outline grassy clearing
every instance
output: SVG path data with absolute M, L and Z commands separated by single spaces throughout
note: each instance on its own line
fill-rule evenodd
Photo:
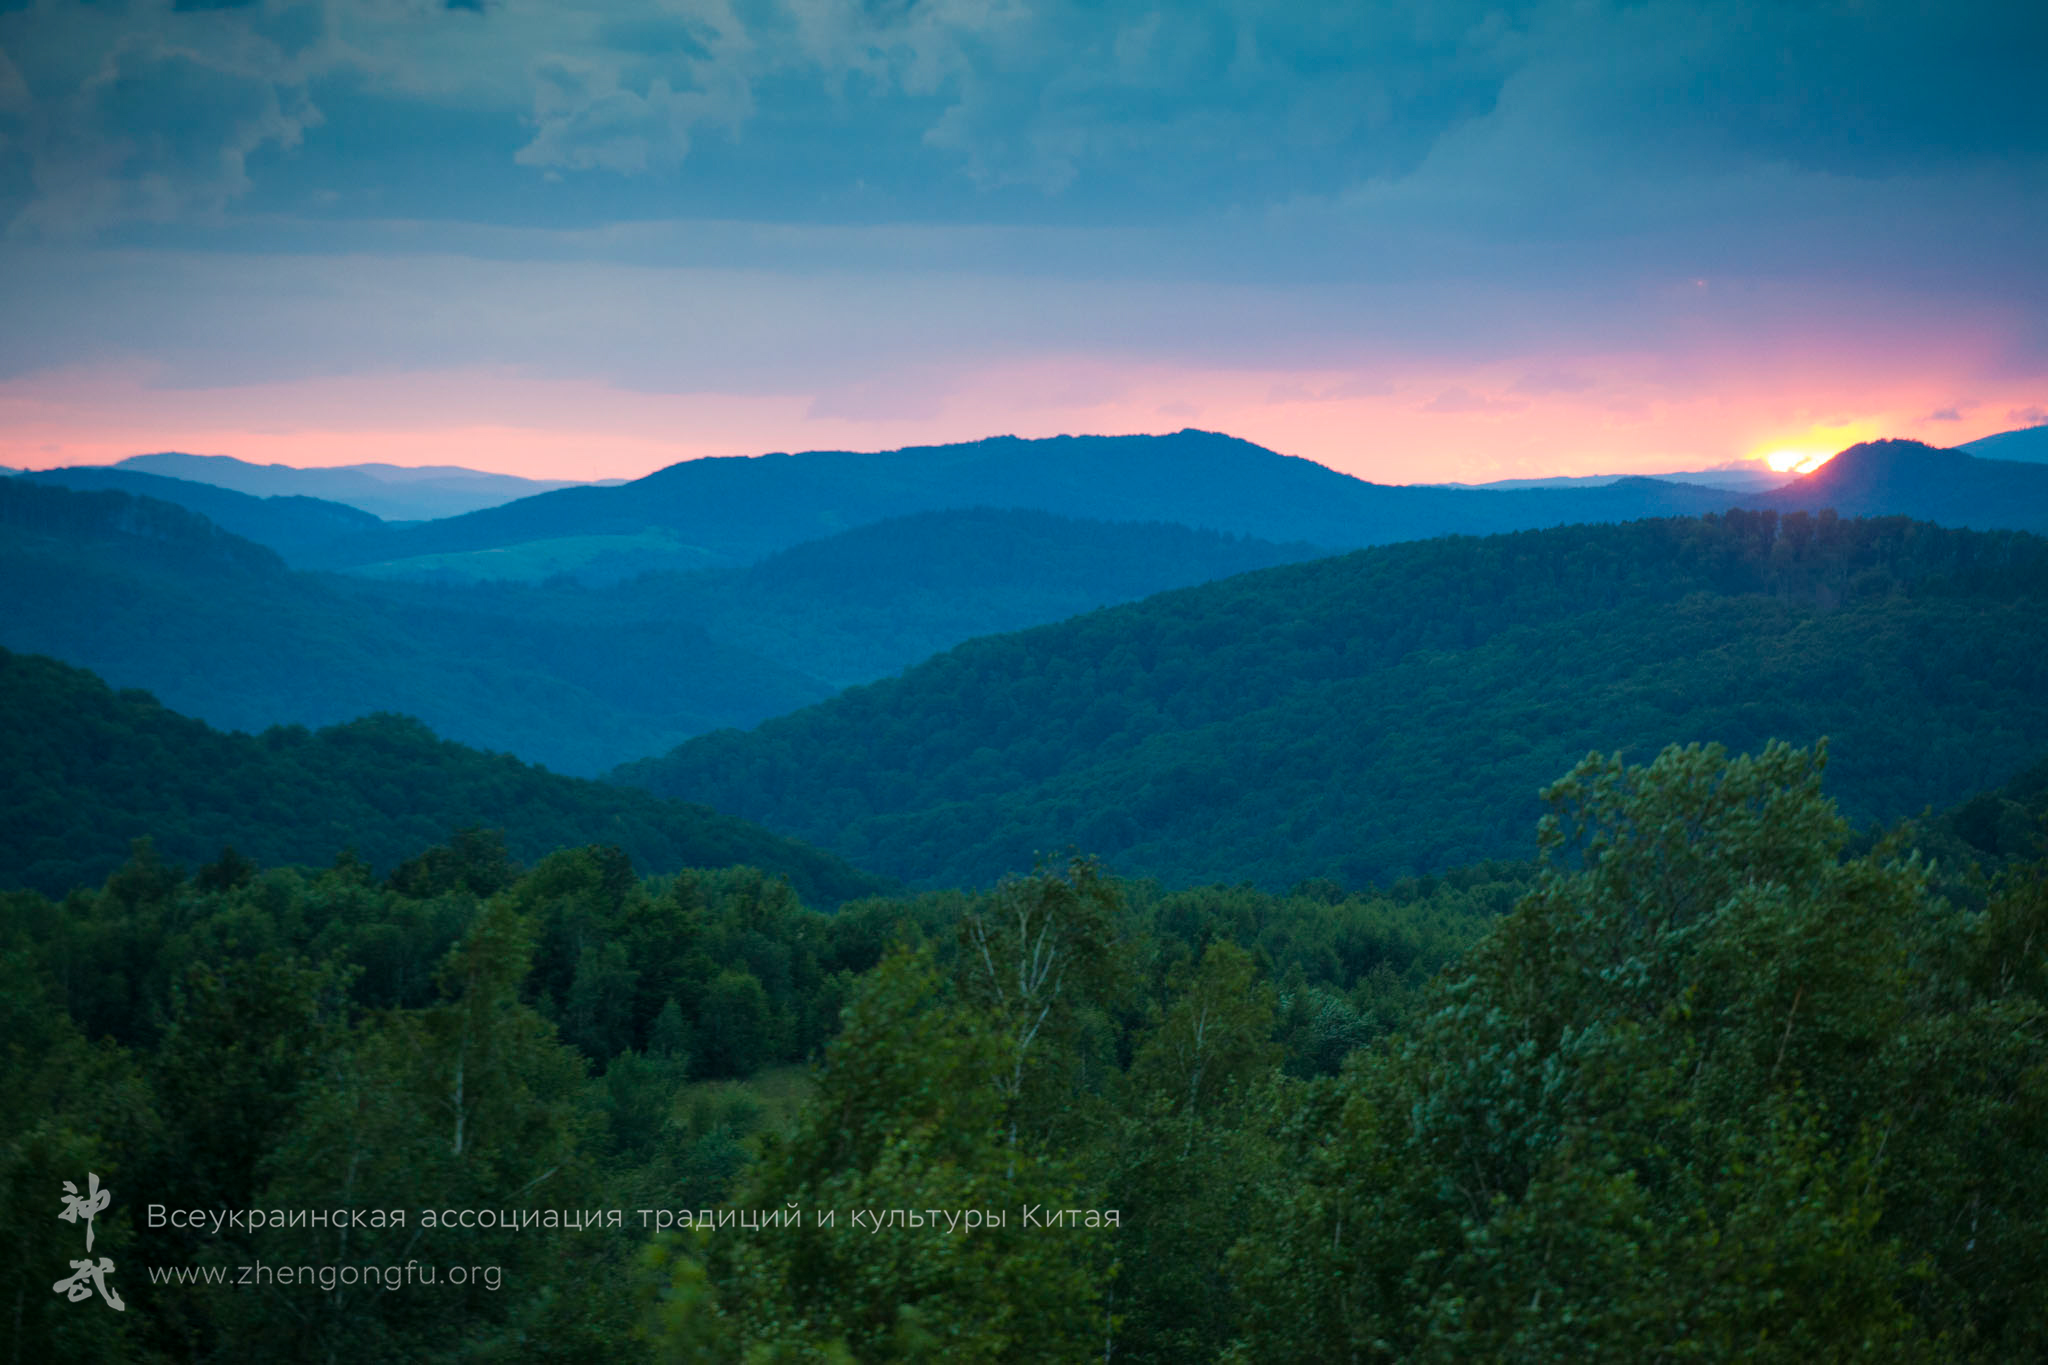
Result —
M 719 1080 L 688 1083 L 678 1091 L 671 1114 L 672 1121 L 686 1132 L 699 1135 L 721 1125 L 739 1136 L 763 1132 L 792 1133 L 803 1105 L 815 1088 L 815 1079 L 809 1063 L 793 1063 L 766 1068 L 746 1080 Z

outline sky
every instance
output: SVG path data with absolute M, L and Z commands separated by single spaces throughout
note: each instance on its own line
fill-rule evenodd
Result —
M 2048 111 L 2038 89 L 2048 7 L 2029 3 L 1671 0 L 1131 3 L 1126 0 L 93 0 L 0 1 L 0 464 L 39 468 L 173 449 L 295 464 L 455 464 L 543 478 L 632 477 L 688 457 L 812 449 L 874 450 L 993 436 L 1220 430 L 1383 483 L 1702 469 L 1773 456 L 1783 465 L 1881 434 L 1948 444 L 2048 420 Z

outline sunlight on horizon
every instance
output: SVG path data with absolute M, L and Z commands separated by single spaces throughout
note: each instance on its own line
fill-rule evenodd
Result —
M 1780 448 L 1769 452 L 1761 458 L 1774 471 L 1782 473 L 1799 474 L 1809 473 L 1832 458 L 1832 452 L 1809 452 L 1796 449 Z

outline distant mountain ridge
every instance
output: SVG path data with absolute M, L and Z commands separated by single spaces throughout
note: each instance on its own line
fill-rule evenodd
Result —
M 1041 513 L 971 510 L 896 519 L 795 548 L 743 569 L 653 577 L 607 587 L 385 582 L 292 571 L 274 554 L 176 506 L 111 490 L 82 494 L 54 484 L 0 480 L 0 644 L 89 666 L 118 685 L 149 687 L 172 706 L 214 724 L 254 731 L 276 723 L 331 724 L 380 709 L 416 715 L 447 737 L 588 775 L 719 726 L 748 725 L 824 698 L 839 687 L 891 674 L 970 637 L 1041 623 L 1163 590 L 1320 554 L 1312 545 L 1279 546 L 1171 526 L 1082 522 Z
M 1013 437 L 877 453 L 818 452 L 690 460 L 616 488 L 566 489 L 339 548 L 337 563 L 366 565 L 414 556 L 467 552 L 557 537 L 640 534 L 658 526 L 709 555 L 734 565 L 886 517 L 978 506 L 1035 510 L 1096 520 L 1165 522 L 1279 542 L 1304 542 L 1340 549 L 1453 532 L 1485 532 L 1580 521 L 1697 513 L 1727 506 L 1726 492 L 1638 479 L 1581 491 L 1492 492 L 1371 483 L 1228 436 L 1190 429 L 1167 436 L 1064 436 L 1032 441 Z
M 2034 463 L 2048 463 L 2048 423 L 1991 435 L 1961 444 L 1958 448 L 1983 458 Z
M 1477 483 L 1447 482 L 1431 486 L 1448 488 L 1510 491 L 1549 488 L 1585 488 L 1609 485 L 1631 477 L 1647 477 L 1661 482 L 1680 483 L 1745 493 L 1761 492 L 1781 486 L 1795 476 L 1779 472 L 1752 468 L 1627 475 L 1620 474 L 1515 478 Z
M 323 562 L 329 545 L 345 538 L 373 537 L 384 532 L 383 521 L 355 507 L 305 496 L 257 496 L 186 479 L 113 466 L 78 466 L 27 472 L 15 477 L 14 482 L 59 486 L 79 491 L 114 491 L 174 504 L 202 515 L 223 530 L 267 547 L 297 566 Z
M 587 620 L 572 609 L 544 615 L 473 594 L 434 590 L 394 598 L 372 583 L 289 570 L 276 556 L 173 506 L 108 490 L 89 494 L 22 480 L 0 482 L 0 578 L 10 589 L 0 604 L 0 647 L 51 655 L 92 669 L 119 686 L 146 686 L 177 709 L 219 726 L 254 731 L 279 723 L 328 725 L 380 710 L 416 715 L 440 734 L 573 772 L 590 773 L 648 747 L 652 734 L 681 738 L 721 724 L 746 724 L 829 695 L 832 687 L 721 640 L 686 619 Z
M 583 482 L 574 480 L 539 480 L 454 466 L 411 467 L 372 462 L 340 466 L 302 468 L 280 464 L 258 464 L 227 456 L 164 452 L 127 457 L 114 467 L 194 481 L 263 497 L 302 495 L 350 505 L 387 521 L 422 521 L 454 516 Z
M 711 564 L 745 564 L 794 545 L 893 516 L 974 506 L 1029 509 L 1107 521 L 1161 521 L 1285 543 L 1304 542 L 1339 550 L 1452 534 L 1480 534 L 1722 511 L 1730 507 L 1814 507 L 1817 490 L 1843 501 L 1843 514 L 1918 516 L 1970 527 L 2040 529 L 2048 506 L 2027 466 L 1953 452 L 1936 468 L 1921 442 L 1882 442 L 1852 448 L 1814 473 L 1761 493 L 1632 476 L 1592 485 L 1492 488 L 1373 484 L 1218 433 L 1187 430 L 1165 436 L 1013 438 L 867 454 L 820 452 L 690 460 L 618 487 L 564 489 L 447 520 L 339 544 L 335 564 L 412 577 L 408 564 L 447 566 L 447 557 L 501 555 L 510 547 L 575 542 L 586 552 L 611 540 L 629 565 L 636 544 L 648 545 L 657 565 L 689 553 Z
M 1813 511 L 1830 507 L 1843 516 L 1906 515 L 1948 526 L 1982 530 L 2007 529 L 2048 532 L 2048 465 L 1986 458 L 1960 449 L 1942 449 L 1912 440 L 1888 439 L 1856 444 L 1795 481 L 1762 497 L 1745 500 L 1748 506 Z
M 1189 429 L 1165 436 L 1013 438 L 873 453 L 821 452 L 691 460 L 623 484 L 558 486 L 448 467 L 414 470 L 372 464 L 312 471 L 172 453 L 132 457 L 120 466 L 50 471 L 30 476 L 83 488 L 117 487 L 178 502 L 278 551 L 299 567 L 337 567 L 378 577 L 453 582 L 540 581 L 563 574 L 591 583 L 623 581 L 643 572 L 684 572 L 747 564 L 786 548 L 893 517 L 976 507 L 1035 510 L 1094 520 L 1160 522 L 1338 550 L 1448 534 L 1478 534 L 1749 507 L 1814 508 L 1832 499 L 1845 514 L 1918 516 L 1963 527 L 2039 529 L 2042 499 L 2035 479 L 2021 472 L 2045 427 L 1986 438 L 1937 467 L 1921 442 L 1867 442 L 1799 479 L 1753 470 L 1702 471 L 1665 477 L 1597 476 L 1507 480 L 1485 485 L 1377 485 L 1225 435 Z M 343 499 L 376 502 L 365 490 L 457 488 L 458 499 L 488 497 L 494 505 L 423 523 L 397 526 L 337 518 L 335 504 L 274 496 L 244 503 L 216 483 L 256 490 L 321 488 Z M 2021 460 L 1988 459 L 1986 452 L 2020 454 Z M 176 473 L 177 483 L 136 482 Z M 549 490 L 500 502 L 515 491 Z

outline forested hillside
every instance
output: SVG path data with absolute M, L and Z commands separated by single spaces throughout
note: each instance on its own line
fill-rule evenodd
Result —
M 1672 741 L 1703 739 L 1752 748 L 1775 738 L 1834 738 L 1838 797 L 1855 820 L 1892 819 L 1996 783 L 2048 748 L 2048 542 L 2021 534 L 1948 531 L 1914 523 L 1739 512 L 1713 517 L 1422 542 L 1263 571 L 1014 635 L 970 642 L 907 673 L 744 732 L 719 732 L 620 771 L 619 779 L 733 811 L 918 884 L 980 884 L 1068 845 L 1100 853 L 1117 870 L 1178 883 L 1249 878 L 1274 888 L 1325 875 L 1351 885 L 1498 856 L 1525 856 L 1542 781 L 1591 749 L 1647 754 Z
M 379 518 L 346 504 L 300 495 L 257 496 L 201 482 L 128 468 L 89 466 L 31 472 L 18 476 L 21 481 L 87 492 L 118 492 L 174 504 L 203 516 L 226 531 L 270 548 L 290 563 L 301 566 L 324 562 L 328 545 L 344 537 L 378 536 L 384 529 Z
M 689 574 L 652 574 L 607 587 L 585 589 L 573 583 L 479 585 L 462 595 L 392 580 L 375 594 L 391 602 L 456 604 L 516 621 L 575 623 L 626 634 L 644 631 L 651 622 L 693 622 L 716 639 L 837 688 L 889 675 L 967 639 L 1059 620 L 1097 608 L 1258 568 L 1318 557 L 1325 552 L 1306 544 L 1284 545 L 1165 524 L 1086 521 L 1030 511 L 979 508 L 893 518 L 779 552 L 745 568 Z
M 1074 860 L 981 892 L 857 900 L 825 916 L 750 868 L 639 879 L 616 847 L 562 848 L 523 868 L 487 833 L 417 849 L 382 878 L 359 861 L 271 870 L 225 856 L 184 877 L 142 848 L 94 891 L 0 896 L 1 1281 L 22 1286 L 8 1330 L 23 1359 L 555 1359 L 653 1361 L 1131 1362 L 1554 1359 L 1622 1365 L 1669 1355 L 1807 1365 L 1817 1359 L 2001 1362 L 2028 1359 L 2044 1334 L 2048 1078 L 2048 866 L 2009 854 L 1995 883 L 1945 868 L 1964 898 L 1944 899 L 1906 836 L 1859 844 L 1821 791 L 1822 757 L 1780 747 L 1742 758 L 1687 747 L 1638 768 L 1595 755 L 1548 789 L 1543 866 L 1491 866 L 1361 894 L 1312 883 L 1283 898 L 1245 886 L 1166 892 Z M 111 1195 L 95 1231 L 119 1314 L 46 1292 L 80 1239 L 52 1195 L 87 1170 Z M 2040 823 L 2043 793 L 2023 782 L 1944 816 L 1944 838 L 1982 800 Z
M 1965 443 L 1960 448 L 1986 459 L 2048 463 L 2048 423 L 1995 434 Z
M 143 686 L 177 709 L 225 728 L 257 730 L 279 723 L 327 725 L 383 710 L 415 715 L 439 733 L 572 772 L 593 773 L 662 733 L 679 739 L 717 724 L 746 723 L 828 695 L 831 687 L 715 639 L 693 622 L 646 619 L 624 628 L 577 619 L 518 619 L 453 593 L 392 602 L 367 585 L 287 570 L 255 545 L 227 554 L 222 534 L 196 517 L 167 517 L 174 509 L 111 493 L 87 495 L 17 483 L 0 484 L 0 505 L 26 509 L 0 527 L 0 574 L 12 589 L 0 608 L 0 646 L 51 655 L 92 669 L 121 686 Z
M 128 856 L 132 839 L 152 837 L 158 858 L 187 867 L 214 860 L 226 846 L 256 863 L 328 865 L 346 851 L 381 870 L 460 829 L 479 825 L 501 830 L 513 857 L 534 858 L 564 844 L 600 842 L 617 846 L 649 872 L 745 863 L 787 877 L 807 898 L 829 904 L 880 885 L 839 860 L 714 811 L 529 767 L 516 759 L 445 742 L 405 716 L 377 715 L 318 731 L 286 726 L 254 736 L 219 731 L 164 708 L 145 692 L 112 690 L 90 674 L 42 657 L 0 652 L 0 887 L 30 887 L 54 894 L 100 881 Z
M 744 725 L 822 699 L 841 686 L 887 675 L 969 637 L 1062 618 L 1094 607 L 1315 553 L 1176 527 L 1081 522 L 1029 512 L 966 511 L 900 519 L 799 548 L 743 570 L 651 577 L 609 587 L 384 583 L 287 571 L 274 555 L 171 505 L 112 492 L 86 494 L 19 481 L 0 481 L 0 646 L 54 656 L 95 670 L 118 685 L 146 687 L 176 709 L 226 728 L 335 724 L 376 710 L 411 713 L 445 736 L 587 776 L 719 726 Z

